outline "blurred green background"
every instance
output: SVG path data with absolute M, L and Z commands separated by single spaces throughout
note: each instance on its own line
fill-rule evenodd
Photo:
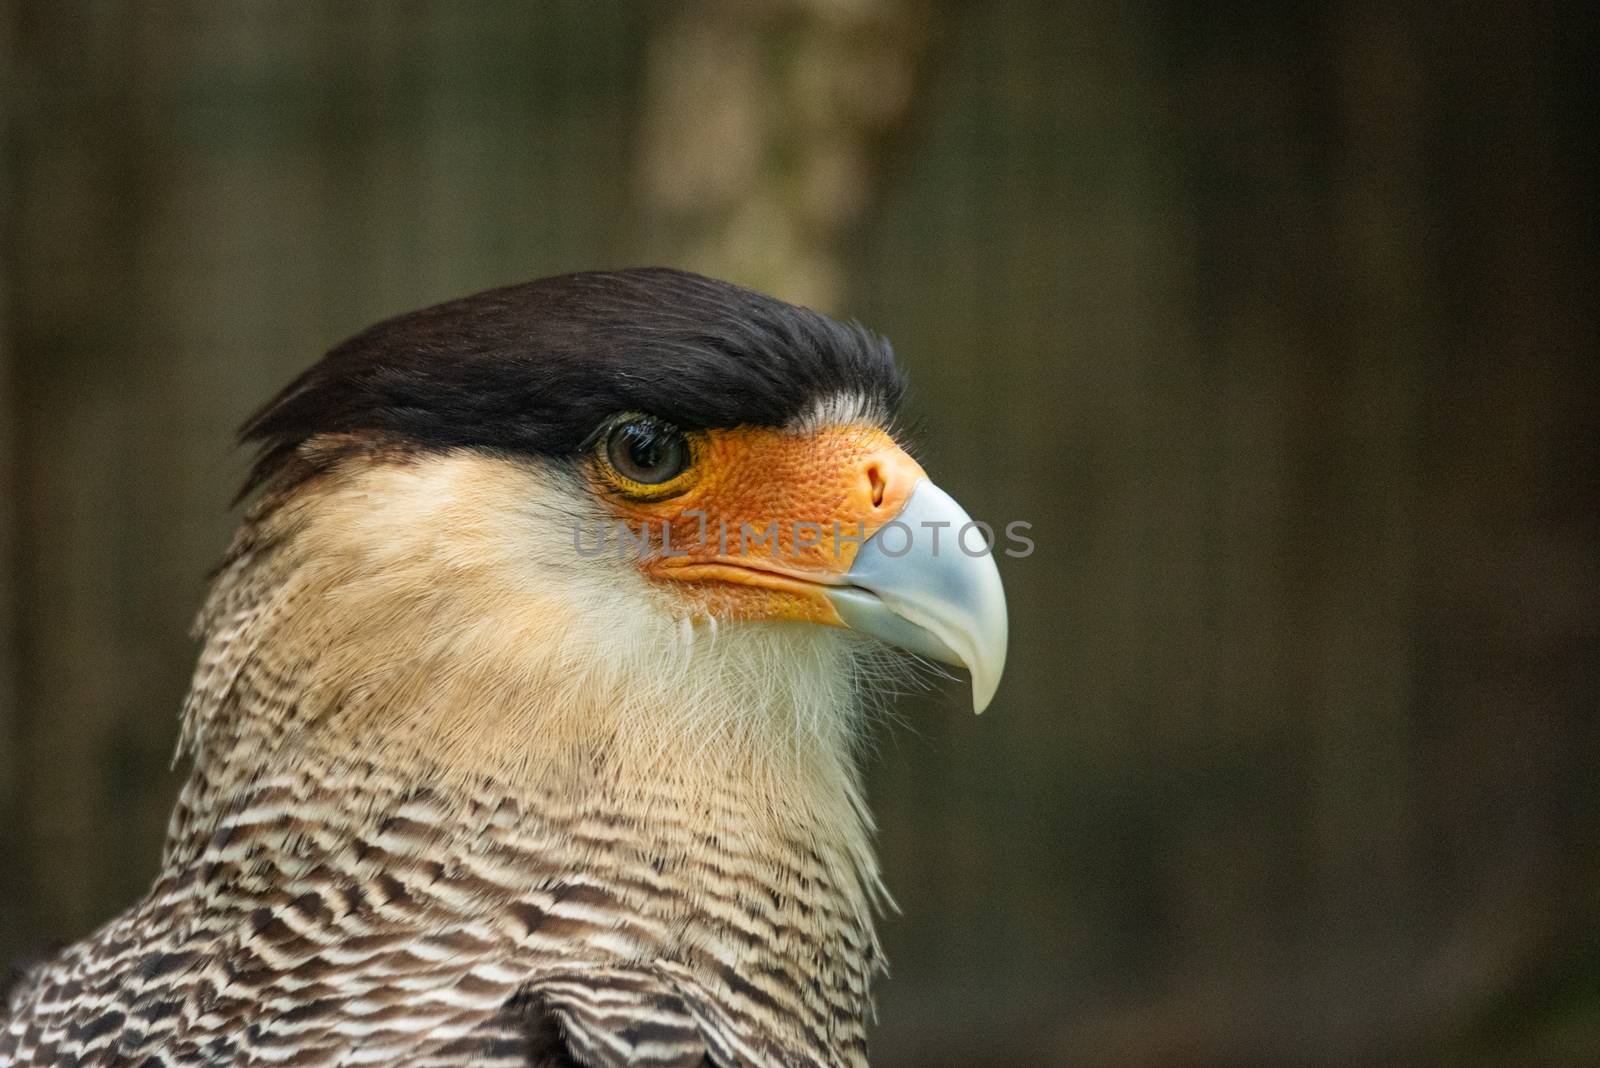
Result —
M 890 336 L 909 371 L 926 465 L 978 517 L 1032 521 L 1037 554 L 1002 562 L 1014 614 L 1009 674 L 990 713 L 973 719 L 956 686 L 904 703 L 906 727 L 882 734 L 871 777 L 888 879 L 904 911 L 883 922 L 894 974 L 881 988 L 876 1065 L 1600 1064 L 1600 405 L 1592 132 L 1577 116 L 1596 97 L 1595 18 L 1581 7 L 1493 0 L 1418 7 L 1372 2 L 1203 5 L 1075 0 L 680 0 L 674 3 L 4 0 L 0 391 L 0 956 L 85 932 L 143 892 L 181 774 L 168 769 L 194 649 L 185 632 L 234 522 L 227 503 L 245 468 L 230 435 L 245 414 L 333 343 L 378 318 L 490 286 L 575 269 L 659 261 L 695 267 L 858 318 Z

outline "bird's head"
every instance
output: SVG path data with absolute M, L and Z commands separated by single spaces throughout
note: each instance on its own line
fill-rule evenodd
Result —
M 190 717 L 194 734 L 228 700 L 247 661 L 271 678 L 298 672 L 309 681 L 279 711 L 360 748 L 381 740 L 474 768 L 568 758 L 599 745 L 646 760 L 711 762 L 846 743 L 856 729 L 862 690 L 880 676 L 883 644 L 970 669 L 977 709 L 990 702 L 1006 655 L 1006 612 L 992 559 L 968 552 L 981 538 L 956 539 L 968 518 L 897 442 L 893 428 L 904 385 L 886 345 L 863 330 L 731 285 L 676 271 L 653 269 L 571 275 L 493 291 L 383 322 L 339 346 L 258 413 L 243 431 L 261 450 L 249 488 L 258 498 L 201 623 L 208 637 Z

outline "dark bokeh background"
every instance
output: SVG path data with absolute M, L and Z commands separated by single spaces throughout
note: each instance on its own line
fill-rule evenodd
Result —
M 906 704 L 907 728 L 883 735 L 872 778 L 888 878 L 904 910 L 884 923 L 895 974 L 882 988 L 877 1065 L 1600 1064 L 1600 405 L 1592 132 L 1577 117 L 1596 97 L 1593 16 L 1540 2 L 1255 4 L 833 0 L 485 2 L 0 2 L 4 207 L 0 377 L 0 955 L 88 931 L 147 885 L 179 775 L 168 769 L 193 650 L 185 630 L 233 522 L 226 503 L 244 468 L 229 439 L 244 414 L 325 348 L 377 318 L 480 288 L 566 270 L 649 261 L 699 267 L 862 319 L 891 337 L 912 375 L 927 465 L 977 516 L 1034 522 L 1037 554 L 1003 564 L 1013 609 L 1013 660 L 994 709 L 974 720 L 951 690 Z

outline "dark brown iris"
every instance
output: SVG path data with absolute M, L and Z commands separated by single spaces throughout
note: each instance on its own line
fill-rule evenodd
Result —
M 656 485 L 670 481 L 686 469 L 690 458 L 689 445 L 681 431 L 667 423 L 647 417 L 640 417 L 618 424 L 609 435 L 606 444 L 606 458 L 614 470 L 626 479 L 645 485 Z

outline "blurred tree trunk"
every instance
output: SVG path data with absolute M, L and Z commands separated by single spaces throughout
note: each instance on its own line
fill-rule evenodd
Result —
M 908 112 L 927 29 L 927 0 L 687 0 L 670 6 L 650 45 L 638 181 L 644 215 L 641 244 L 645 257 L 733 280 L 808 306 L 837 310 L 845 299 L 840 247 L 869 201 L 874 185 L 875 147 Z

